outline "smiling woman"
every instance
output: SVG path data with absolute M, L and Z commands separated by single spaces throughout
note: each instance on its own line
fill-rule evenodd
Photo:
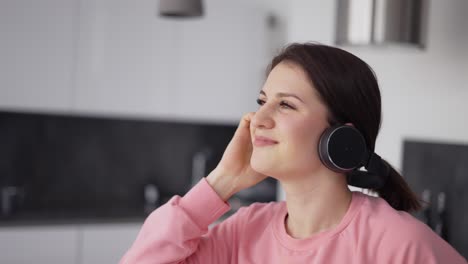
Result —
M 145 222 L 135 242 L 123 258 L 122 263 L 453 263 L 467 263 L 452 247 L 407 212 L 419 209 L 420 203 L 400 174 L 374 152 L 381 119 L 381 97 L 375 74 L 367 64 L 355 56 L 341 49 L 317 44 L 291 44 L 274 58 L 268 70 L 268 76 L 257 100 L 259 107 L 257 111 L 245 114 L 216 168 L 182 197 L 176 196 L 152 213 Z M 212 229 L 207 228 L 229 209 L 228 199 L 234 194 L 258 183 L 269 176 L 278 179 L 286 193 L 286 202 L 258 203 L 242 209 Z M 348 190 L 348 184 L 374 189 L 381 197 L 372 197 Z

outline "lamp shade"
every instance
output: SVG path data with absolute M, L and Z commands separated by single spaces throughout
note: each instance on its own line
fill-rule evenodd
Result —
M 167 17 L 199 17 L 203 15 L 203 5 L 202 0 L 160 0 L 159 7 L 159 15 Z

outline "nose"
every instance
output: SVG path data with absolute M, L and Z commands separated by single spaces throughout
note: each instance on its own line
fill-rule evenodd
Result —
M 270 129 L 274 127 L 274 119 L 273 121 L 271 110 L 269 110 L 266 106 L 262 106 L 255 114 L 252 118 L 251 123 L 251 124 L 253 128 L 257 128 Z

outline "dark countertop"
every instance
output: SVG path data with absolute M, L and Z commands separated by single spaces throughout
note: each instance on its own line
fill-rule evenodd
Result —
M 142 224 L 149 215 L 139 211 L 113 211 L 113 213 L 106 212 L 106 214 L 94 212 L 63 212 L 59 213 L 55 212 L 38 212 L 18 213 L 8 216 L 0 216 L 0 228 L 17 227 L 51 226 L 82 225 L 107 224 Z M 218 221 L 222 221 L 237 211 L 232 209 L 231 210 L 218 219 Z
M 135 223 L 143 223 L 147 216 L 147 214 L 132 212 L 108 215 L 101 215 L 93 213 L 80 212 L 76 213 L 47 213 L 41 212 L 39 213 L 19 213 L 9 216 L 0 216 L 0 228 L 8 227 L 29 226 L 51 226 L 66 225 L 101 224 Z

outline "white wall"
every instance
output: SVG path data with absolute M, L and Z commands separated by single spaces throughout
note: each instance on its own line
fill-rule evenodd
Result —
M 344 48 L 360 57 L 373 67 L 377 74 L 381 86 L 383 105 L 383 119 L 381 131 L 377 141 L 376 152 L 401 171 L 403 140 L 407 138 L 468 144 L 468 84 L 468 18 L 465 14 L 468 10 L 468 0 L 451 0 L 443 1 L 431 0 L 429 8 L 429 23 L 427 48 L 423 50 L 391 47 L 364 47 Z M 288 25 L 288 42 L 299 41 L 317 41 L 327 44 L 333 44 L 335 29 L 335 1 L 303 0 L 292 0 L 290 4 L 290 9 Z
M 76 27 L 78 18 L 77 1 L 73 0 L 44 0 L 40 1 L 32 0 L 0 0 L 0 108 L 14 110 L 19 104 L 25 109 L 42 109 L 46 111 L 60 110 L 68 112 L 72 101 L 70 90 L 75 78 L 73 73 L 75 56 L 76 34 Z

